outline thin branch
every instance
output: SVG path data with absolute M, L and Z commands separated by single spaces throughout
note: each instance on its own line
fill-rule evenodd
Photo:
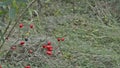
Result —
M 37 0 L 37 4 L 38 10 L 38 15 L 40 16 L 42 5 L 40 0 Z
M 3 34 L 4 35 L 5 35 L 8 29 L 11 24 L 12 21 L 10 20 Z

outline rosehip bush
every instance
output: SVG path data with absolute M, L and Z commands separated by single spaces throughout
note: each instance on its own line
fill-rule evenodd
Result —
M 17 33 L 20 33 L 18 37 L 19 37 L 18 40 L 16 40 L 14 44 L 11 45 L 10 50 L 7 51 L 9 52 L 4 55 L 5 57 L 5 61 L 6 59 L 8 63 L 13 64 L 15 65 L 13 66 L 18 66 L 20 62 L 21 65 L 22 63 L 24 67 L 25 68 L 31 68 L 31 66 L 29 62 L 32 62 L 33 64 L 39 66 L 37 67 L 42 66 L 37 64 L 34 62 L 39 62 L 39 59 L 41 63 L 45 63 L 45 64 L 49 63 L 48 60 L 52 60 L 53 58 L 56 59 L 59 53 L 60 54 L 61 52 L 60 47 L 60 43 L 57 44 L 59 45 L 55 45 L 51 40 L 44 39 L 46 40 L 42 41 L 41 40 L 40 38 L 36 43 L 34 36 L 33 38 L 32 36 L 27 34 L 27 35 L 23 33 L 27 31 L 25 31 L 22 29 L 19 30 L 21 31 Z M 24 29 L 25 28 L 29 28 L 26 26 L 24 24 L 20 24 L 19 23 L 19 28 L 23 28 L 23 25 L 24 25 Z M 30 24 L 29 29 L 30 29 L 32 33 L 32 29 L 33 31 L 35 27 L 34 28 L 33 24 Z M 56 38 L 55 40 L 57 39 L 58 41 L 56 42 L 64 41 L 64 38 Z M 27 64 L 24 65 L 24 63 L 25 63 Z M 34 40 L 31 40 L 33 39 L 34 37 Z M 10 39 L 9 41 L 11 41 Z M 26 66 L 27 65 L 29 66 Z

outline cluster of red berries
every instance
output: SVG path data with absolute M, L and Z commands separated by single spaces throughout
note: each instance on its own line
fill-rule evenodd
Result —
M 42 48 L 46 49 L 46 54 L 48 55 L 52 55 L 53 48 L 50 41 L 48 41 L 46 45 L 45 43 L 42 47 Z M 60 41 L 64 41 L 66 39 L 62 38 L 57 38 L 58 42 Z
M 47 44 L 45 44 L 41 47 L 44 48 L 46 52 L 44 52 L 48 55 L 52 55 L 53 47 L 54 46 L 52 46 L 50 41 L 48 41 Z M 29 39 L 25 38 L 25 41 L 20 41 L 19 44 L 20 46 L 24 46 L 26 40 L 27 41 Z M 58 42 L 66 40 L 63 38 L 57 38 L 57 40 Z M 23 28 L 24 25 L 21 23 L 20 25 L 19 23 L 19 28 Z M 12 46 L 11 49 L 12 50 L 16 50 L 16 46 Z M 33 50 L 30 49 L 29 51 L 28 49 L 28 53 L 33 53 Z M 33 24 L 30 24 L 30 28 L 32 29 L 34 27 Z M 30 65 L 23 67 L 25 68 L 32 68 L 29 66 Z M 0 68 L 2 68 L 1 65 Z
M 19 24 L 19 28 L 23 28 L 24 25 L 21 23 Z M 30 28 L 32 29 L 34 27 L 33 24 L 30 24 Z
M 42 47 L 46 49 L 46 54 L 48 55 L 52 55 L 53 48 L 50 41 L 48 41 L 47 44 L 43 45 Z
M 57 38 L 58 43 L 60 41 L 64 41 L 66 39 L 62 38 Z

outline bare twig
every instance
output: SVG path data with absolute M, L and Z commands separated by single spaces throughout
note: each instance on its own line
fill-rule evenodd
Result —
M 40 0 L 37 0 L 37 4 L 38 10 L 38 15 L 40 16 L 42 5 Z
M 3 34 L 4 35 L 5 35 L 8 29 L 11 24 L 12 21 L 10 20 Z

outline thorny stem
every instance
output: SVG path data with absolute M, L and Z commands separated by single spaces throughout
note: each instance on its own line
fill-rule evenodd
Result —
M 6 33 L 8 29 L 11 24 L 12 21 L 10 19 L 9 23 L 6 28 L 3 34 L 3 38 Z M 5 42 L 4 40 L 1 45 L 3 45 Z M 7 38 L 6 36 L 5 40 Z M 1 40 L 0 39 L 0 41 L 1 41 Z M 0 47 L 1 49 L 1 46 Z

